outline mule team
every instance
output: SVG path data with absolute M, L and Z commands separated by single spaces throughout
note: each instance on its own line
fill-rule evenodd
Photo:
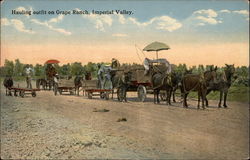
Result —
M 234 75 L 235 70 L 234 65 L 227 65 L 227 63 L 222 74 L 217 73 L 217 67 L 213 68 L 212 66 L 209 70 L 199 74 L 194 74 L 187 71 L 181 74 L 174 71 L 170 73 L 162 72 L 155 70 L 151 69 L 151 81 L 154 93 L 154 103 L 160 103 L 159 97 L 160 91 L 164 90 L 166 94 L 166 103 L 171 106 L 171 96 L 173 96 L 173 100 L 175 103 L 175 93 L 176 89 L 180 89 L 183 100 L 183 107 L 188 107 L 187 102 L 187 98 L 188 94 L 192 91 L 196 91 L 198 95 L 198 103 L 197 108 L 200 109 L 200 99 L 202 103 L 202 108 L 205 109 L 205 105 L 208 106 L 208 101 L 206 97 L 211 91 L 220 91 L 220 97 L 218 107 L 221 107 L 222 99 L 224 99 L 223 105 L 226 109 L 227 105 L 226 103 L 228 91 L 232 83 L 233 78 L 237 78 Z M 121 99 L 126 101 L 126 92 L 130 85 L 131 72 L 129 71 L 120 76 L 111 71 L 110 78 L 113 88 L 117 88 L 122 90 L 121 95 L 117 97 Z M 47 71 L 49 76 L 48 77 L 49 83 L 44 79 L 37 79 L 37 88 L 40 88 L 40 84 L 45 89 L 48 84 L 50 90 L 54 84 L 54 82 L 52 78 L 53 76 L 58 78 L 56 73 L 53 69 L 53 73 Z M 82 85 L 82 79 L 90 80 L 91 78 L 90 73 L 85 74 L 85 78 L 77 76 L 74 80 L 75 86 L 79 96 L 79 89 Z M 6 88 L 6 95 L 8 94 L 7 89 L 13 86 L 13 82 L 12 77 L 9 76 L 4 79 L 4 85 Z M 115 68 L 119 67 L 119 61 L 112 61 L 112 67 Z M 66 77 L 69 79 L 72 77 Z

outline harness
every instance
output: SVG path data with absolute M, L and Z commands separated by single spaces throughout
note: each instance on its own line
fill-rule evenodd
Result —
M 198 87 L 199 84 L 201 84 L 205 83 L 205 80 L 204 73 L 203 73 L 199 75 L 200 79 L 199 77 L 199 81 L 191 90 L 187 91 L 185 85 L 185 84 L 183 81 L 183 86 L 184 94 L 191 92 L 189 91 L 194 91 L 195 88 Z M 184 81 L 184 79 L 182 80 Z

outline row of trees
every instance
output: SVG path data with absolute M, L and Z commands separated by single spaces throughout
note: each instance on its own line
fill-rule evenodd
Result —
M 104 64 L 104 62 L 98 63 L 94 63 L 90 62 L 84 65 L 79 62 L 75 62 L 70 64 L 70 63 L 60 66 L 57 64 L 55 64 L 55 67 L 59 75 L 73 75 L 71 76 L 81 75 L 85 74 L 87 72 L 91 72 L 93 77 L 97 77 L 98 64 Z M 0 68 L 0 76 L 5 77 L 3 76 L 10 75 L 15 77 L 16 76 L 25 76 L 25 68 L 28 64 L 25 64 L 21 63 L 19 59 L 17 59 L 14 61 L 5 60 L 4 66 Z M 248 86 L 249 82 L 249 67 L 245 66 L 240 66 L 242 67 L 236 67 L 236 73 L 238 77 L 236 81 L 235 80 L 235 84 L 244 85 Z M 216 67 L 213 65 L 205 65 L 207 66 L 202 65 L 187 67 L 186 64 L 180 64 L 178 65 L 174 65 L 174 70 L 178 72 L 183 72 L 188 69 L 192 69 L 193 74 L 194 73 L 199 73 L 203 72 L 207 70 L 211 67 Z M 45 69 L 46 65 L 37 64 L 35 65 L 31 65 L 29 64 L 34 70 L 34 76 L 39 77 L 44 77 L 45 75 Z M 124 63 L 121 67 L 142 67 L 144 66 L 138 64 L 132 63 L 134 64 L 128 64 Z M 222 72 L 223 68 L 223 67 L 219 68 L 218 67 L 218 72 Z
M 34 76 L 40 77 L 44 77 L 45 75 L 45 71 L 46 65 L 37 64 L 35 65 L 30 64 L 25 64 L 21 63 L 19 59 L 17 59 L 13 62 L 14 61 L 5 60 L 4 66 L 0 67 L 0 76 L 3 77 L 8 75 L 11 76 L 25 76 L 25 68 L 29 65 L 34 71 Z M 61 75 L 70 75 L 74 76 L 78 75 L 82 75 L 88 72 L 94 73 L 93 77 L 94 76 L 96 76 L 95 72 L 97 71 L 97 64 L 95 63 L 89 62 L 88 64 L 84 65 L 78 62 L 74 62 L 76 63 L 66 64 L 60 66 L 57 64 L 54 65 L 55 68 L 57 72 Z M 99 63 L 102 64 L 104 63 Z

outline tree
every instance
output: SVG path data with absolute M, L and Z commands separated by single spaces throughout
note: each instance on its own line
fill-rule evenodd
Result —
M 34 70 L 35 74 L 34 72 L 35 76 L 40 76 L 44 75 L 44 67 L 42 65 L 38 64 L 36 64 L 34 68 Z
M 13 72 L 14 76 L 22 76 L 23 74 L 24 66 L 25 65 L 21 63 L 19 59 L 17 59 L 15 60 L 14 69 L 14 74 Z
M 76 75 L 74 76 L 79 75 L 83 74 L 83 68 L 81 63 L 77 62 L 73 63 L 72 63 L 70 67 L 71 67 L 71 75 Z
M 197 71 L 198 69 L 198 73 L 201 73 L 205 71 L 204 66 L 201 64 L 199 65 Z
M 102 62 L 97 64 L 90 62 L 87 63 L 89 64 L 84 65 L 83 69 L 83 73 L 86 74 L 86 72 L 87 72 L 91 73 L 92 77 L 97 77 L 97 76 L 98 67 L 96 66 L 101 65 L 105 64 Z
M 68 64 L 70 63 L 66 64 L 61 67 L 60 66 L 59 74 L 64 75 L 69 75 L 70 73 L 70 64 Z
M 14 65 L 13 61 L 10 61 L 6 59 L 5 62 L 4 66 L 5 70 L 5 74 L 11 76 L 13 76 L 14 69 Z

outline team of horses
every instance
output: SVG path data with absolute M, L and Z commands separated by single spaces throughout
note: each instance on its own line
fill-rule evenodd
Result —
M 228 91 L 232 83 L 233 79 L 237 78 L 235 75 L 235 69 L 234 65 L 226 65 L 224 68 L 222 73 L 217 73 L 217 67 L 214 68 L 212 67 L 208 70 L 202 73 L 197 74 L 191 73 L 192 72 L 187 70 L 183 73 L 179 73 L 174 71 L 173 70 L 171 74 L 163 72 L 152 71 L 151 78 L 154 96 L 154 103 L 160 103 L 160 99 L 159 96 L 161 91 L 165 92 L 166 96 L 165 100 L 167 105 L 171 105 L 171 96 L 173 96 L 173 102 L 176 102 L 175 97 L 175 90 L 180 89 L 183 100 L 183 107 L 188 107 L 187 102 L 187 97 L 189 93 L 193 91 L 197 93 L 198 97 L 198 101 L 197 108 L 200 109 L 200 100 L 202 103 L 202 108 L 205 109 L 205 104 L 207 107 L 209 106 L 207 96 L 211 91 L 220 91 L 220 97 L 218 107 L 221 107 L 222 100 L 223 98 L 223 105 L 226 109 L 227 105 L 226 103 L 227 99 Z M 118 101 L 127 101 L 126 94 L 128 89 L 130 85 L 131 73 L 130 71 L 121 74 L 117 74 L 117 72 L 111 72 L 111 80 L 114 88 L 119 90 Z M 79 88 L 82 87 L 82 82 L 85 80 L 91 80 L 91 74 L 86 74 L 85 77 L 81 76 L 76 76 L 74 80 L 77 95 L 79 95 Z M 42 84 L 43 89 L 49 88 L 49 89 L 53 88 L 53 83 L 48 82 L 44 79 L 37 79 L 36 84 L 39 89 Z M 11 95 L 11 92 L 8 92 L 8 89 L 13 86 L 13 82 L 12 77 L 9 76 L 5 78 L 3 83 L 6 89 L 6 95 Z M 72 77 L 67 77 L 68 80 Z M 113 99 L 113 92 L 112 97 Z

